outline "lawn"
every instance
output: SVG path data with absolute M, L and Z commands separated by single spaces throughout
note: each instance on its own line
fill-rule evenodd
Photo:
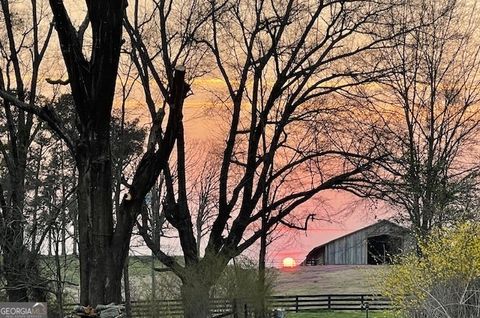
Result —
M 300 313 L 288 313 L 286 318 L 365 318 L 367 313 L 359 311 L 354 312 L 340 311 L 324 311 L 322 312 Z M 391 313 L 387 312 L 383 312 L 371 311 L 368 315 L 369 318 L 399 318 Z

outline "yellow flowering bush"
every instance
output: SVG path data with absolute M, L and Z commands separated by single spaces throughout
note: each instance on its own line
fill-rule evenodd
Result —
M 424 315 L 426 317 L 473 317 L 465 314 L 473 308 L 480 308 L 478 296 L 480 286 L 479 282 L 480 274 L 480 224 L 470 222 L 445 229 L 436 229 L 429 235 L 427 239 L 419 243 L 419 253 L 411 253 L 400 258 L 397 265 L 390 267 L 383 279 L 383 293 L 392 299 L 397 306 L 405 312 L 417 311 L 416 318 L 419 312 L 434 311 Z

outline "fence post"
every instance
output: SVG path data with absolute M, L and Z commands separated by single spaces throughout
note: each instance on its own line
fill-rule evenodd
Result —
M 233 309 L 233 314 L 234 318 L 238 318 L 237 305 L 237 299 L 233 299 L 233 307 L 232 305 Z
M 328 295 L 328 310 L 332 309 L 331 308 L 331 295 Z
M 298 314 L 299 308 L 299 297 L 298 294 L 295 298 L 295 312 L 297 312 Z

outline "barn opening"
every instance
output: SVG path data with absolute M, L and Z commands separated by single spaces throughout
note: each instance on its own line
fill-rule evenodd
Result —
M 368 238 L 368 261 L 367 259 L 369 265 L 392 264 L 394 256 L 399 254 L 401 252 L 402 240 L 401 238 L 385 234 L 371 237 Z

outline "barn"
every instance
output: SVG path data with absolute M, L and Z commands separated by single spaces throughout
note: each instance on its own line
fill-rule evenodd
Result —
M 397 255 L 403 251 L 410 249 L 413 244 L 413 240 L 408 229 L 404 227 L 387 220 L 380 220 L 378 222 L 318 246 L 311 250 L 307 255 L 303 265 L 366 265 L 387 264 L 392 262 L 392 256 Z

